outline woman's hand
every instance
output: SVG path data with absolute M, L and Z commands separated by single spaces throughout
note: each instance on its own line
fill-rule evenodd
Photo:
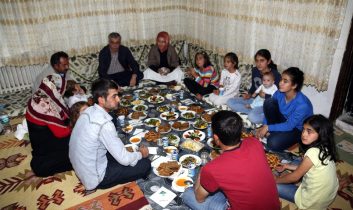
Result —
M 268 132 L 268 127 L 269 126 L 265 125 L 256 130 L 256 136 L 257 138 L 261 138 L 265 137 Z

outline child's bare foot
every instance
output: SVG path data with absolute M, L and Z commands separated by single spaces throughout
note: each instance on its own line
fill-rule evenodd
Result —
M 196 94 L 196 98 L 199 100 L 202 100 L 203 96 L 200 94 Z

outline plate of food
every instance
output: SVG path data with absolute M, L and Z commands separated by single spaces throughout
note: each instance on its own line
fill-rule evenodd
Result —
M 165 112 L 164 112 L 160 114 L 160 118 L 164 120 L 170 121 L 175 120 L 179 117 L 179 114 L 175 112 L 169 111 Z
M 205 113 L 201 115 L 201 119 L 207 122 L 207 123 L 211 123 L 211 120 L 212 116 L 216 113 L 214 112 L 208 112 L 206 113 Z
M 147 87 L 146 89 L 148 92 L 149 93 L 153 95 L 159 94 L 161 91 L 159 88 L 153 87 Z
M 160 90 L 167 89 L 167 85 L 165 85 L 161 84 L 160 86 L 159 84 L 159 88 L 162 89 Z
M 145 102 L 142 100 L 135 100 L 130 103 L 133 105 L 143 105 Z
M 120 101 L 120 105 L 124 107 L 128 107 L 132 105 L 130 101 L 125 99 L 123 99 Z
M 180 139 L 179 136 L 178 136 L 174 134 L 171 134 L 167 135 L 167 137 L 169 142 L 169 146 L 170 145 L 177 147 L 179 146 Z
M 123 107 L 119 106 L 116 112 L 116 115 L 120 116 L 121 115 L 127 116 L 129 113 L 129 111 L 127 107 Z
M 165 99 L 163 99 L 165 98 L 159 95 L 154 95 L 149 97 L 148 97 L 147 101 L 150 103 L 154 104 L 158 104 L 164 102 Z
M 133 100 L 133 96 L 130 94 L 124 94 L 122 97 L 122 99 L 129 100 L 129 101 Z
M 181 164 L 176 161 L 167 161 L 165 162 L 161 162 L 158 166 L 153 168 L 153 172 L 158 176 L 164 178 L 168 178 L 173 179 L 178 176 L 182 169 Z
M 161 120 L 158 118 L 149 118 L 145 120 L 144 123 L 146 126 L 151 127 L 156 127 L 160 125 L 161 124 Z
M 126 133 L 130 133 L 133 129 L 133 126 L 131 125 L 127 125 L 121 129 L 123 130 L 122 131 Z
M 166 112 L 170 110 L 170 107 L 166 105 L 162 105 L 162 106 L 157 107 L 157 111 L 160 112 Z
M 135 144 L 128 144 L 124 146 L 128 152 L 137 152 L 138 150 L 138 146 Z
M 172 183 L 172 189 L 175 191 L 180 192 L 184 192 L 186 188 L 193 186 L 193 180 L 189 177 L 185 175 L 181 175 L 181 176 L 175 178 Z
M 209 138 L 207 142 L 207 145 L 216 150 L 220 150 L 220 147 L 217 145 L 216 144 L 213 138 Z
M 166 124 L 162 124 L 157 127 L 156 126 L 156 131 L 162 134 L 169 133 L 171 130 L 171 125 L 168 123 L 164 123 Z
M 199 129 L 202 130 L 207 128 L 208 124 L 207 122 L 202 120 L 203 119 L 196 119 L 198 120 L 194 120 L 196 121 L 192 124 L 195 129 Z
M 160 137 L 160 133 L 157 132 L 153 130 L 148 131 L 146 134 L 145 132 L 144 138 L 147 140 L 145 141 L 152 142 L 157 142 L 157 141 Z
M 144 93 L 139 93 L 139 98 L 145 100 L 152 96 L 151 94 L 143 92 Z
M 136 111 L 131 113 L 128 115 L 128 119 L 129 118 L 133 120 L 141 120 L 147 117 L 147 113 L 145 112 Z
M 129 141 L 131 144 L 139 144 L 141 141 L 141 137 L 137 136 L 134 136 L 130 138 Z
M 185 111 L 181 113 L 181 117 L 183 117 L 183 118 L 188 120 L 193 119 L 195 118 L 196 114 L 196 112 L 192 111 Z
M 196 141 L 203 141 L 205 138 L 205 133 L 199 130 L 188 130 L 183 133 L 183 138 L 186 139 L 190 139 Z
M 266 153 L 266 155 L 267 161 L 271 169 L 275 169 L 276 166 L 280 165 L 281 162 L 279 156 L 275 154 L 271 153 Z
M 188 110 L 193 111 L 199 114 L 201 114 L 205 111 L 204 110 L 201 106 L 196 104 L 193 104 L 189 106 Z
M 139 112 L 147 111 L 148 110 L 148 106 L 144 105 L 137 105 L 133 106 L 132 110 L 135 111 L 141 111 Z
M 178 131 L 184 131 L 189 129 L 190 125 L 190 123 L 186 121 L 177 121 L 172 124 L 172 129 Z
M 200 166 L 201 164 L 201 158 L 195 155 L 189 154 L 185 154 L 187 155 L 184 155 L 179 158 L 179 162 L 184 168 L 188 168 L 189 164 L 193 163 L 197 166 Z
M 178 110 L 181 112 L 187 111 L 188 109 L 188 107 L 186 106 L 180 105 L 182 106 L 178 106 Z
M 181 147 L 181 148 L 192 151 L 193 152 L 199 152 L 204 146 L 205 145 L 200 142 L 198 142 L 188 139 L 186 140 L 180 145 Z

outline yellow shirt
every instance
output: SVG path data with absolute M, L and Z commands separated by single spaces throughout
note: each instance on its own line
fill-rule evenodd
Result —
M 297 190 L 295 194 L 295 202 L 299 209 L 313 209 L 317 210 L 326 209 L 334 199 L 337 193 L 338 187 L 339 186 L 337 177 L 336 172 L 336 167 L 334 161 L 324 160 L 327 165 L 323 165 L 319 159 L 319 152 L 320 152 L 318 148 L 309 148 L 305 154 L 312 161 L 313 165 L 307 173 L 303 177 L 302 182 Z

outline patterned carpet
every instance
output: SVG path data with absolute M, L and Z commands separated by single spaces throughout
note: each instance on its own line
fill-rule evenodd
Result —
M 105 190 L 98 190 L 89 194 L 85 194 L 84 188 L 75 175 L 73 171 L 57 174 L 53 176 L 45 178 L 36 177 L 32 172 L 30 168 L 31 152 L 31 146 L 29 140 L 19 141 L 12 134 L 0 136 L 0 209 L 118 209 L 152 209 L 138 185 L 134 182 L 125 185 L 121 185 Z M 340 210 L 353 209 L 353 166 L 341 160 L 337 165 L 337 172 L 340 182 L 340 189 L 337 197 L 334 202 L 329 208 L 333 210 Z M 282 210 L 292 210 L 297 209 L 294 204 L 281 199 L 282 206 Z M 23 118 L 19 117 L 11 120 L 13 126 L 21 122 Z

